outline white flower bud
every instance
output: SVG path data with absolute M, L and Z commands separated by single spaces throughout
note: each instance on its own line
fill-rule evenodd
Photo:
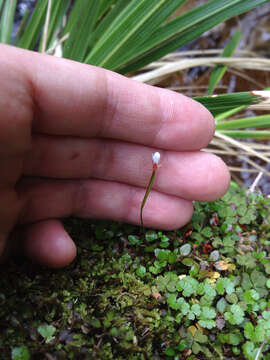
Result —
M 158 152 L 156 152 L 152 154 L 152 160 L 154 164 L 158 165 L 158 164 L 160 160 L 160 153 Z

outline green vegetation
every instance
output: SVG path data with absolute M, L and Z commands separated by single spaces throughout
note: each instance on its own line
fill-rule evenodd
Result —
M 143 66 L 175 50 L 194 39 L 221 22 L 268 2 L 270 0 L 254 0 L 250 2 L 243 0 L 215 0 L 207 1 L 203 4 L 172 19 L 169 17 L 188 0 L 156 0 L 155 2 L 147 0 L 94 0 L 90 1 L 52 0 L 38 0 L 32 15 L 26 12 L 14 41 L 17 46 L 32 50 L 46 51 L 51 52 L 57 44 L 62 43 L 63 57 L 86 63 L 104 67 L 118 72 L 125 73 L 139 69 Z M 13 23 L 17 0 L 9 2 L 0 0 L 0 41 L 6 43 L 11 43 Z
M 270 200 L 257 193 L 245 193 L 237 187 L 231 187 L 229 192 L 220 200 L 212 203 L 196 203 L 192 222 L 184 228 L 176 231 L 166 232 L 151 230 L 142 233 L 139 227 L 111 222 L 92 222 L 87 220 L 69 219 L 65 225 L 78 244 L 78 256 L 74 263 L 65 269 L 53 270 L 35 267 L 19 260 L 1 269 L 0 292 L 0 358 L 22 360 L 33 358 L 72 359 L 223 359 L 270 359 Z

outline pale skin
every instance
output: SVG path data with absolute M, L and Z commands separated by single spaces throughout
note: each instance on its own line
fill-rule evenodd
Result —
M 152 170 L 152 153 L 158 151 L 161 155 L 160 166 L 157 172 L 154 184 L 144 209 L 144 226 L 162 229 L 176 229 L 186 224 L 191 218 L 193 211 L 192 200 L 212 201 L 226 193 L 230 179 L 227 167 L 218 157 L 200 150 L 207 146 L 214 133 L 214 122 L 210 113 L 198 103 L 182 95 L 136 82 L 109 71 L 71 61 L 31 52 L 0 44 L 0 252 L 2 256 L 16 236 L 16 249 L 34 261 L 50 267 L 64 267 L 76 257 L 76 246 L 65 230 L 60 219 L 69 216 L 88 218 L 109 219 L 140 225 L 140 207 Z

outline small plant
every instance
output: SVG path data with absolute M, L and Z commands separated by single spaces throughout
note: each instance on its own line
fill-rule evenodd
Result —
M 11 356 L 12 360 L 29 360 L 30 358 L 30 354 L 28 348 L 26 346 L 22 345 L 22 346 L 15 347 L 12 349 Z
M 56 329 L 53 325 L 43 324 L 44 325 L 40 325 L 37 330 L 42 337 L 44 338 L 46 343 L 48 343 L 54 339 L 54 336 L 53 336 L 56 330 Z
M 152 156 L 152 164 L 153 162 L 152 174 L 148 184 L 146 190 L 144 197 L 141 204 L 140 211 L 140 218 L 142 229 L 143 227 L 143 209 L 145 205 L 146 201 L 148 197 L 154 182 L 160 159 L 160 154 L 159 152 L 155 152 Z

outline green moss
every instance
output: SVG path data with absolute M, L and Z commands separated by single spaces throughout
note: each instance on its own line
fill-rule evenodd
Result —
M 18 259 L 2 267 L 0 285 L 0 359 L 41 359 L 49 356 L 56 359 L 198 359 L 255 359 L 262 343 L 261 359 L 270 359 L 270 297 L 269 293 L 270 253 L 270 201 L 259 194 L 246 194 L 240 189 L 232 188 L 221 200 L 211 203 L 197 203 L 191 224 L 177 231 L 163 232 L 152 230 L 142 234 L 139 227 L 110 222 L 96 222 L 68 218 L 65 224 L 78 246 L 78 257 L 69 267 L 59 270 L 40 268 Z

